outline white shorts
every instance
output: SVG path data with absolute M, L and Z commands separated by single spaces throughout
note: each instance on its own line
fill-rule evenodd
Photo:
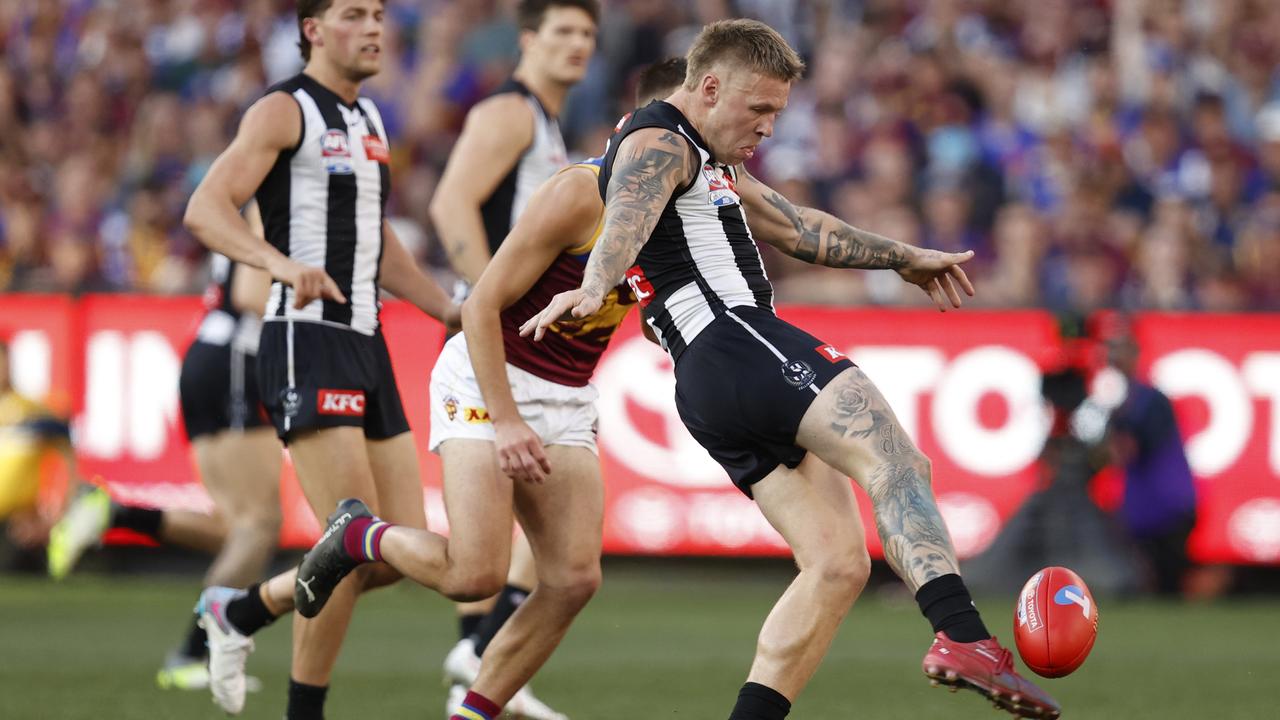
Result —
M 598 415 L 595 403 L 599 394 L 594 386 L 574 387 L 548 381 L 507 363 L 506 367 L 511 390 L 521 417 L 542 440 L 544 445 L 562 445 L 587 448 L 595 454 Z M 432 371 L 430 383 L 430 426 L 429 449 L 435 453 L 445 440 L 456 438 L 495 441 L 495 434 L 471 362 L 464 335 L 459 332 L 446 343 Z

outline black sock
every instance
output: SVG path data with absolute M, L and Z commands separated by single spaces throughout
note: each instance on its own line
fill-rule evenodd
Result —
M 191 624 L 186 637 L 180 651 L 182 655 L 188 658 L 199 659 L 207 656 L 207 635 L 204 629 L 198 625 L 198 616 L 193 616 Z
M 956 574 L 946 574 L 923 584 L 915 595 L 921 611 L 931 624 L 935 633 L 941 631 L 952 640 L 963 643 L 984 640 L 991 637 L 981 618 L 961 577 Z
M 285 720 L 323 720 L 324 714 L 324 705 L 328 688 L 327 686 L 317 686 L 300 683 L 290 678 L 288 694 L 288 702 Z
M 238 631 L 247 636 L 251 636 L 262 628 L 272 623 L 277 617 L 266 607 L 259 594 L 260 583 L 256 583 L 246 588 L 246 594 L 228 603 L 225 610 L 227 619 Z
M 160 540 L 159 533 L 163 518 L 163 512 L 157 509 L 135 506 L 113 504 L 110 523 L 110 527 L 127 529 L 147 536 L 155 540 Z
M 477 633 L 480 624 L 485 616 L 483 613 L 467 613 L 458 616 L 459 628 L 459 635 L 460 639 L 465 639 Z
M 729 720 L 782 720 L 788 715 L 791 708 L 791 702 L 784 696 L 773 689 L 763 685 L 747 681 L 741 689 L 736 703 Z
M 524 601 L 528 597 L 530 590 L 509 584 L 503 588 L 492 610 L 484 617 L 476 631 L 476 656 L 480 657 L 499 630 Z

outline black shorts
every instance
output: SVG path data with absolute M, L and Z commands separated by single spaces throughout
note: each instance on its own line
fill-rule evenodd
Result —
M 297 431 L 343 426 L 361 427 L 367 439 L 388 439 L 409 430 L 385 341 L 380 331 L 371 336 L 339 327 L 303 321 L 269 321 L 264 323 L 258 355 L 258 376 L 264 403 L 280 438 L 286 442 Z
M 781 464 L 794 469 L 807 453 L 794 443 L 800 422 L 821 389 L 853 363 L 838 350 L 762 309 L 740 306 L 721 315 L 697 335 L 675 366 L 677 411 L 694 438 L 722 465 L 736 486 L 750 498 L 752 485 L 766 476 Z
M 188 349 L 183 360 L 179 382 L 181 411 L 188 439 L 193 440 L 200 436 L 215 434 L 225 430 L 242 430 L 266 426 L 268 421 L 260 399 L 256 374 L 254 357 L 230 345 L 215 345 L 196 340 Z

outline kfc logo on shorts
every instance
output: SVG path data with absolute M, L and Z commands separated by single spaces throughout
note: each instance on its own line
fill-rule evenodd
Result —
M 641 268 L 637 265 L 628 269 L 625 278 L 627 283 L 639 304 L 643 307 L 647 306 L 654 294 L 654 289 Z
M 830 344 L 826 344 L 816 348 L 816 352 L 825 359 L 834 364 L 841 360 L 846 359 L 846 355 Z
M 366 399 L 363 391 L 347 390 L 319 389 L 317 399 L 318 414 L 361 417 L 365 414 Z
M 347 133 L 343 130 L 330 129 L 321 137 L 321 154 L 327 172 L 331 174 L 351 174 L 355 172 L 351 160 L 351 155 Z
M 796 360 L 784 362 L 782 366 L 782 373 L 787 383 L 797 388 L 802 388 L 811 384 L 816 378 L 816 373 L 811 366 L 802 361 Z

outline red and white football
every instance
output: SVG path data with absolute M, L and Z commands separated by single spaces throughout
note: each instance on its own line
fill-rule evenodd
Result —
M 1098 609 L 1086 584 L 1074 571 L 1063 567 L 1048 567 L 1036 573 L 1026 582 L 1020 594 L 1015 612 L 1015 638 L 1018 651 L 1027 666 L 1041 676 L 1052 678 L 1062 677 L 1075 671 L 1085 660 L 1093 647 L 1097 635 Z

